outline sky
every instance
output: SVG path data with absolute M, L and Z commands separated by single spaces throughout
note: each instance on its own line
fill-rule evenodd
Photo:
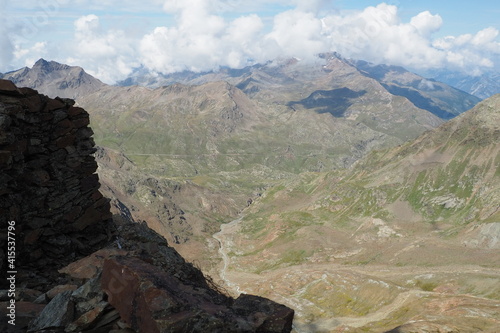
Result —
M 386 1 L 354 0 L 88 0 L 0 0 L 0 72 L 5 72 L 26 66 L 31 67 L 40 58 L 83 67 L 86 71 L 107 83 L 112 83 L 126 78 L 138 67 L 161 73 L 168 73 L 186 70 L 207 71 L 223 67 L 239 68 L 276 59 L 294 57 L 304 61 L 315 61 L 319 53 L 336 51 L 344 57 L 394 65 L 400 65 L 419 73 L 440 68 L 476 75 L 492 70 L 500 71 L 500 5 L 498 0 L 455 1 L 441 0 L 390 0 Z

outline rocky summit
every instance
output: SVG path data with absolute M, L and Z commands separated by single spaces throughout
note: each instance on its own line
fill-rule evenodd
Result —
M 51 97 L 56 96 L 75 99 L 79 97 L 96 91 L 105 86 L 101 81 L 93 77 L 84 71 L 81 67 L 75 66 L 70 66 L 52 61 L 47 61 L 43 59 L 39 59 L 31 68 L 26 67 L 10 72 L 4 74 L 0 74 L 0 79 L 5 79 L 14 82 L 17 86 L 24 87 L 29 87 L 35 89 L 40 92 Z
M 0 210 L 1 234 L 15 239 L 15 251 L 5 252 L 8 237 L 2 237 L 0 243 L 1 272 L 10 272 L 9 280 L 2 276 L 0 295 L 2 317 L 9 317 L 9 322 L 2 320 L 0 330 L 4 332 L 278 332 L 290 332 L 295 311 L 290 308 L 258 296 L 242 295 L 235 299 L 228 296 L 198 269 L 184 260 L 163 238 L 147 227 L 145 223 L 132 223 L 111 215 L 109 201 L 100 194 L 97 166 L 93 156 L 95 151 L 88 113 L 68 99 L 51 99 L 29 88 L 18 88 L 10 81 L 0 80 Z

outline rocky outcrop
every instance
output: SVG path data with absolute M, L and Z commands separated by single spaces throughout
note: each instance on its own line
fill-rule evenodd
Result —
M 16 248 L 16 265 L 26 276 L 32 271 L 49 273 L 59 266 L 91 253 L 104 245 L 108 239 L 106 232 L 107 225 L 106 221 L 111 218 L 108 199 L 104 198 L 99 191 L 99 181 L 96 173 L 97 165 L 92 155 L 95 151 L 92 131 L 88 126 L 90 117 L 86 111 L 73 105 L 73 101 L 62 99 L 51 99 L 27 88 L 18 89 L 11 81 L 0 80 L 0 224 L 6 228 L 8 220 L 16 224 L 9 230 L 15 234 Z M 1 249 L 6 249 L 5 238 L 2 237 Z M 2 271 L 7 263 L 2 259 Z
M 101 285 L 108 296 L 108 301 L 117 308 L 125 321 L 138 331 L 156 333 L 167 332 L 290 332 L 294 313 L 291 309 L 260 297 L 248 295 L 242 295 L 234 301 L 202 286 L 197 285 L 196 281 L 185 282 L 164 272 L 160 269 L 139 259 L 122 256 L 105 260 Z
M 5 316 L 7 307 L 14 299 L 17 306 L 16 326 L 0 323 L 0 331 L 23 332 L 121 332 L 288 332 L 292 329 L 293 310 L 261 297 L 244 295 L 235 300 L 223 293 L 194 266 L 186 261 L 159 235 L 147 227 L 146 223 L 133 223 L 118 216 L 112 218 L 108 200 L 100 194 L 96 163 L 92 154 L 95 150 L 87 112 L 75 106 L 73 101 L 59 98 L 51 99 L 27 88 L 18 88 L 10 81 L 0 80 L 0 233 L 7 235 L 9 231 L 15 235 L 16 248 L 14 261 L 8 261 L 6 237 L 2 237 L 0 255 L 3 272 L 16 270 L 15 297 L 10 294 L 3 278 L 0 287 L 0 315 Z

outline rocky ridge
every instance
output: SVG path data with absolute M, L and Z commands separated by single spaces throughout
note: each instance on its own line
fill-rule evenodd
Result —
M 6 278 L 2 278 L 0 297 L 2 317 L 9 313 L 7 306 L 16 300 L 15 326 L 2 321 L 1 330 L 17 332 L 204 332 L 289 332 L 291 328 L 294 312 L 289 308 L 257 296 L 244 295 L 234 300 L 221 292 L 196 268 L 187 262 L 161 237 L 142 223 L 132 223 L 117 216 L 112 218 L 109 208 L 109 201 L 100 194 L 98 177 L 95 173 L 97 165 L 92 155 L 95 151 L 87 111 L 74 106 L 74 101 L 59 98 L 51 99 L 27 88 L 18 88 L 10 81 L 0 80 L 0 164 L 2 181 L 0 187 L 1 233 L 7 236 L 9 221 L 15 221 L 16 259 L 11 269 L 17 269 L 14 298 L 10 296 Z M 7 269 L 6 237 L 2 237 L 1 250 L 2 273 Z

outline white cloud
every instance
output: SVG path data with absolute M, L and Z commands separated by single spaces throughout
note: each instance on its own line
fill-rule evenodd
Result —
M 47 42 L 37 42 L 32 46 L 28 48 L 23 48 L 18 44 L 13 51 L 13 56 L 16 58 L 24 58 L 24 63 L 23 65 L 28 67 L 32 66 L 34 62 L 48 54 L 47 47 Z
M 73 51 L 73 55 L 65 60 L 68 64 L 82 66 L 90 73 L 96 76 L 105 82 L 112 83 L 123 78 L 131 73 L 134 67 L 139 65 L 136 59 L 137 55 L 136 49 L 134 45 L 136 41 L 130 38 L 121 30 L 113 30 L 103 31 L 101 26 L 99 17 L 93 14 L 79 17 L 74 23 L 75 31 L 75 41 L 71 44 Z
M 164 6 L 165 10 L 176 15 L 178 24 L 174 27 L 157 27 L 150 33 L 145 35 L 140 42 L 140 58 L 143 64 L 152 69 L 165 73 L 185 70 L 202 71 L 216 69 L 221 66 L 242 67 L 249 64 L 249 59 L 268 60 L 261 56 L 264 51 L 262 40 L 262 32 L 264 25 L 261 19 L 256 15 L 243 16 L 228 22 L 221 17 L 210 13 L 215 7 L 214 2 L 203 0 L 196 0 L 186 1 L 175 0 L 166 2 Z
M 420 13 L 416 16 L 411 19 L 410 24 L 416 28 L 419 33 L 423 36 L 430 37 L 431 34 L 438 31 L 441 27 L 443 23 L 442 18 L 438 15 L 432 15 L 429 11 L 425 11 Z
M 497 29 L 490 27 L 477 32 L 475 35 L 470 34 L 466 34 L 458 36 L 447 36 L 433 41 L 432 46 L 446 55 L 446 62 L 442 65 L 456 69 L 462 70 L 471 74 L 478 74 L 485 69 L 493 68 L 499 66 L 500 56 L 500 44 L 497 40 L 499 33 Z
M 332 10 L 333 0 L 254 0 L 250 2 L 241 0 L 150 0 L 149 5 L 165 12 L 165 22 L 147 30 L 134 29 L 104 22 L 106 16 L 89 15 L 73 18 L 74 40 L 59 43 L 49 40 L 43 50 L 36 47 L 37 40 L 20 42 L 9 37 L 8 28 L 3 34 L 0 27 L 0 46 L 2 50 L 0 61 L 9 63 L 14 58 L 19 64 L 39 58 L 41 54 L 56 57 L 50 58 L 81 66 L 104 81 L 111 82 L 125 78 L 133 68 L 142 65 L 163 73 L 185 70 L 204 71 L 226 66 L 239 68 L 257 62 L 263 62 L 280 57 L 295 57 L 305 60 L 315 59 L 316 54 L 335 50 L 344 56 L 373 62 L 400 65 L 419 70 L 434 68 L 445 68 L 458 69 L 476 73 L 488 68 L 499 67 L 500 50 L 499 31 L 492 27 L 468 34 L 435 38 L 435 34 L 446 24 L 440 16 L 427 11 L 422 12 L 404 23 L 396 6 L 383 3 L 357 11 L 344 11 Z M 143 4 L 130 0 L 95 0 L 70 2 L 66 0 L 43 0 L 52 5 L 45 9 L 50 20 L 55 19 L 63 6 L 74 6 L 77 13 L 86 4 L 89 9 L 104 9 L 119 5 L 121 12 L 152 12 L 151 8 L 145 9 Z M 284 9 L 279 14 L 248 14 L 252 10 L 271 7 Z M 31 5 L 40 7 L 39 2 L 27 0 L 20 5 L 26 10 Z
M 443 55 L 437 50 L 431 46 L 429 37 L 431 33 L 439 29 L 441 18 L 437 16 L 433 16 L 427 12 L 422 13 L 414 17 L 410 23 L 402 23 L 398 15 L 397 7 L 385 4 L 381 4 L 375 7 L 368 7 L 363 11 L 346 15 L 341 14 L 324 17 L 324 30 L 328 32 L 330 42 L 330 50 L 338 51 L 345 56 L 366 60 L 378 63 L 387 63 L 418 68 L 426 68 L 438 66 L 442 63 Z
M 76 34 L 83 35 L 91 35 L 97 33 L 99 29 L 100 24 L 99 23 L 99 19 L 96 15 L 92 14 L 84 16 L 83 16 L 77 19 L 74 24 L 75 28 Z
M 221 66 L 242 67 L 251 63 L 267 61 L 279 57 L 295 57 L 306 60 L 314 59 L 319 52 L 336 51 L 345 56 L 380 63 L 396 64 L 419 70 L 446 67 L 474 71 L 495 66 L 495 60 L 500 55 L 497 29 L 487 28 L 475 34 L 433 40 L 433 36 L 444 24 L 441 16 L 425 11 L 415 16 L 408 22 L 402 22 L 397 7 L 385 3 L 356 12 L 330 12 L 326 14 L 321 10 L 327 7 L 327 2 L 322 0 L 312 1 L 298 0 L 290 1 L 297 7 L 274 16 L 271 26 L 267 29 L 262 18 L 254 14 L 227 21 L 215 13 L 222 8 L 228 8 L 230 1 L 182 0 L 171 0 L 164 3 L 164 9 L 176 17 L 177 26 L 169 27 L 159 27 L 144 36 L 140 43 L 140 60 L 147 67 L 165 73 L 183 70 L 201 71 L 215 69 Z
M 316 17 L 310 12 L 304 12 L 297 10 L 291 10 L 275 16 L 273 30 L 264 38 L 274 41 L 279 47 L 275 54 L 269 54 L 271 59 L 279 56 L 286 57 L 297 57 L 301 59 L 310 59 L 319 53 L 327 50 L 327 41 L 323 33 L 323 25 L 320 19 Z
M 2 27 L 0 27 L 0 48 L 3 52 L 0 52 L 0 69 L 3 69 L 8 67 L 11 62 L 13 58 L 13 53 L 14 47 L 8 33 L 5 31 L 7 30 Z

